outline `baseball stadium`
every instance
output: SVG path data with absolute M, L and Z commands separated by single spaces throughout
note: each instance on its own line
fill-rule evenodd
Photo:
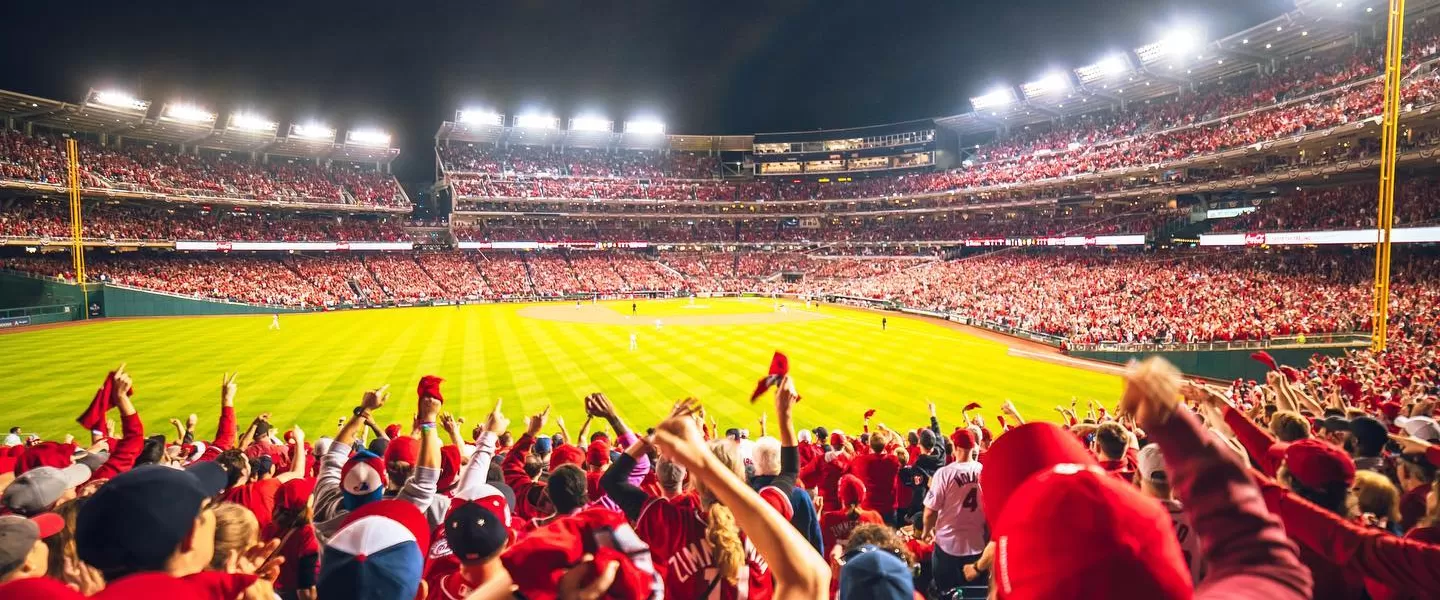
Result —
M 758 14 L 707 17 L 691 7 L 637 5 L 632 16 L 595 9 L 593 27 L 659 34 L 651 40 L 516 39 L 551 18 L 518 5 L 438 20 L 409 14 L 391 22 L 419 45 L 364 67 L 352 63 L 377 49 L 350 23 L 315 23 L 315 44 L 248 29 L 111 50 L 92 81 L 0 69 L 0 491 L 0 598 L 342 599 L 741 598 L 1434 598 L 1440 589 L 1440 433 L 1440 0 L 1269 0 L 1181 20 L 1151 6 L 1108 25 L 1164 22 L 1113 40 L 1024 38 L 1027 49 L 1070 57 L 1042 68 L 992 44 L 998 76 L 965 62 L 965 100 L 886 100 L 858 88 L 939 75 L 944 59 L 834 35 L 861 16 L 925 37 L 947 7 L 773 6 Z M 668 61 L 692 61 L 671 110 L 617 89 L 677 67 Z M 600 69 L 616 80 L 537 75 L 561 55 L 582 63 L 632 56 L 636 65 Z M 847 81 L 785 70 L 819 58 L 800 39 L 834 44 Z M 968 8 L 970 16 L 1044 29 L 1018 7 Z M 165 14 L 143 30 L 207 27 L 223 15 Z M 107 52 L 98 42 L 80 41 L 42 64 L 61 72 L 68 52 Z M 1119 9 L 1035 2 L 1057 17 Z M 375 85 L 371 102 L 342 97 L 325 86 Z M 536 44 L 523 56 L 495 55 L 501 74 L 471 56 Z M 734 96 L 770 97 L 777 106 L 744 106 Z M 316 22 L 310 7 L 293 7 L 293 22 Z M 416 95 L 382 91 L 402 76 Z M 473 21 L 485 40 L 454 39 Z M 964 36 L 998 36 L 973 22 Z

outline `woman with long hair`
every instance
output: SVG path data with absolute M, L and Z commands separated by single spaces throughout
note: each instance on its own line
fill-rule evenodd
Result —
M 280 572 L 275 584 L 275 590 L 280 597 L 286 600 L 314 600 L 317 594 L 316 583 L 318 579 L 320 547 L 313 524 L 312 494 L 314 487 L 314 479 L 296 479 L 284 483 L 276 494 L 273 519 L 263 533 L 264 539 L 279 543 L 275 553 L 284 559 L 280 566 Z
M 658 427 L 652 439 L 666 459 L 682 465 L 689 472 L 692 492 L 673 498 L 652 497 L 625 480 L 637 457 L 645 452 L 645 441 L 633 445 L 609 468 L 601 484 L 630 517 L 640 538 L 650 545 L 652 556 L 663 572 L 667 596 L 678 598 L 764 599 L 771 598 L 825 598 L 829 585 L 829 573 L 822 558 L 782 515 L 744 483 L 742 464 L 731 447 L 720 441 L 706 442 L 694 418 L 698 403 L 691 398 L 677 404 L 669 418 Z M 782 427 L 789 423 L 789 410 L 798 396 L 786 381 L 776 396 Z

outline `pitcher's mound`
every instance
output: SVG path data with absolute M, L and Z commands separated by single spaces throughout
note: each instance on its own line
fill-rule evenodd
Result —
M 556 304 L 523 307 L 517 313 L 524 317 L 550 321 L 607 325 L 645 326 L 653 324 L 655 319 L 647 316 L 630 318 L 606 307 L 587 305 L 578 308 L 568 304 Z M 766 324 L 810 321 L 831 318 L 827 315 L 797 310 L 789 310 L 785 312 L 703 315 L 673 315 L 660 318 L 664 326 L 700 326 Z

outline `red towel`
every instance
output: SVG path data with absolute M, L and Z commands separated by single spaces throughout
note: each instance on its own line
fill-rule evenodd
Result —
M 417 392 L 419 399 L 423 399 L 427 397 L 433 398 L 439 401 L 443 404 L 444 400 L 440 390 L 440 385 L 443 379 L 437 376 L 431 375 L 427 375 L 422 377 L 417 388 Z
M 1269 370 L 1278 370 L 1278 365 L 1274 358 L 1267 352 L 1263 351 L 1258 351 L 1251 354 L 1250 358 L 1266 365 Z
M 77 418 L 77 422 L 88 430 L 95 431 L 100 431 L 103 437 L 109 437 L 108 425 L 106 421 L 106 414 L 113 407 L 112 400 L 114 389 L 114 382 L 115 372 L 111 371 L 93 397 L 92 401 L 82 414 Z
M 770 388 L 778 384 L 789 372 L 788 357 L 782 353 L 777 351 L 773 355 L 767 375 L 758 382 L 756 387 L 752 394 L 750 401 L 753 403 L 764 393 Z

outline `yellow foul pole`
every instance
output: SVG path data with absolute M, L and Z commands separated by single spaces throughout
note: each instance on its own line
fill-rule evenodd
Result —
M 1376 246 L 1372 319 L 1372 347 L 1376 352 L 1385 350 L 1388 331 L 1388 318 L 1391 251 L 1391 239 L 1397 150 L 1400 91 L 1403 76 L 1402 47 L 1404 30 L 1405 0 L 1390 0 L 1387 27 L 1387 41 L 1385 57 L 1385 70 L 1384 105 L 1382 121 L 1382 147 L 1380 161 L 1381 167 L 1377 219 L 1378 238 Z
M 68 138 L 66 142 L 66 148 L 71 235 L 72 265 L 76 279 L 82 293 L 81 319 L 88 319 L 89 311 L 88 292 L 86 282 L 81 195 L 81 179 L 79 169 L 78 145 L 74 138 Z

